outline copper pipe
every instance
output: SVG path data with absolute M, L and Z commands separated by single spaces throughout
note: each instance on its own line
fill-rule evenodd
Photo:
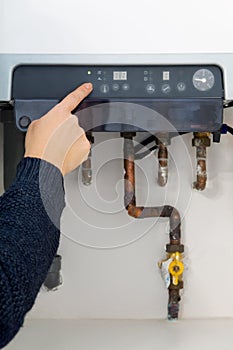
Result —
M 135 218 L 160 217 L 168 217 L 170 221 L 170 238 L 171 244 L 179 245 L 181 236 L 180 230 L 181 222 L 180 215 L 177 209 L 173 207 L 168 205 L 156 207 L 140 207 L 136 206 L 135 187 L 135 175 L 134 152 L 134 147 L 132 137 L 124 137 L 124 158 L 125 180 L 125 206 L 128 211 L 129 215 Z
M 158 174 L 158 184 L 163 187 L 164 186 L 167 184 L 168 176 L 168 153 L 166 145 L 163 142 L 159 141 L 158 144 L 158 159 L 159 163 Z
M 181 299 L 179 294 L 179 290 L 183 288 L 183 284 L 181 281 L 180 284 L 175 288 L 174 284 L 169 287 L 169 292 L 168 311 L 168 318 L 169 320 L 173 320 L 178 318 L 179 308 L 179 303 Z
M 91 162 L 92 152 L 90 149 L 87 160 L 82 163 L 82 180 L 83 184 L 87 186 L 91 184 L 92 180 L 92 167 Z M 94 142 L 94 137 L 93 137 L 91 132 L 87 132 L 86 135 L 87 138 L 92 145 Z
M 192 141 L 193 146 L 197 147 L 196 148 L 196 153 L 197 165 L 196 170 L 197 178 L 193 185 L 194 188 L 200 191 L 203 191 L 206 187 L 207 178 L 206 163 L 206 147 L 210 147 L 210 140 L 209 135 L 211 134 L 207 132 L 204 132 L 200 133 L 194 133 L 194 137 Z
M 134 152 L 134 148 L 132 136 L 131 137 L 129 133 L 124 135 L 124 160 L 125 178 L 125 195 L 124 199 L 125 203 L 125 207 L 127 210 L 129 215 L 135 218 L 160 217 L 168 217 L 170 221 L 170 244 L 167 244 L 166 249 L 167 253 L 172 253 L 176 251 L 183 252 L 184 248 L 181 242 L 181 220 L 180 215 L 177 209 L 169 205 L 156 207 L 142 207 L 136 206 L 135 185 L 135 173 Z M 174 285 L 171 277 L 171 282 L 168 289 L 169 293 L 168 308 L 168 319 L 173 320 L 178 318 L 179 308 L 180 294 L 179 290 L 183 288 L 183 283 L 181 280 L 178 285 Z
M 196 170 L 197 174 L 197 179 L 195 183 L 194 184 L 194 188 L 200 191 L 204 190 L 206 187 L 207 178 L 206 167 L 206 148 L 204 147 L 196 147 L 197 168 Z
M 82 163 L 82 180 L 83 184 L 87 186 L 91 184 L 92 180 L 92 175 L 91 158 L 91 150 L 88 155 L 88 156 L 87 160 Z

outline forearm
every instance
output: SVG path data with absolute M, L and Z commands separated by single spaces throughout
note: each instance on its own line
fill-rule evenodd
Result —
M 0 199 L 0 348 L 6 345 L 14 336 L 22 325 L 26 313 L 30 310 L 34 303 L 37 294 L 45 278 L 59 244 L 60 228 L 60 217 L 65 204 L 64 201 L 63 178 L 59 170 L 47 162 L 32 158 L 26 158 L 21 163 L 18 169 L 16 179 L 10 188 Z

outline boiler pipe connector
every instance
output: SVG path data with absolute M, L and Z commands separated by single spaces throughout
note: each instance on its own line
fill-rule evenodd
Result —
M 169 134 L 165 133 L 161 133 L 156 135 L 157 139 L 158 149 L 158 178 L 157 183 L 158 181 L 159 186 L 163 187 L 167 184 L 168 176 L 168 153 L 167 146 L 169 143 Z
M 87 160 L 85 160 L 82 164 L 82 180 L 83 184 L 87 186 L 91 184 L 92 180 L 92 169 L 91 162 L 92 152 L 90 149 Z M 91 133 L 92 132 L 87 132 L 86 135 L 87 138 L 92 145 L 94 142 L 94 138 Z
M 194 137 L 192 140 L 192 145 L 196 147 L 196 153 L 197 165 L 196 169 L 197 177 L 196 182 L 194 182 L 193 187 L 194 188 L 200 191 L 204 190 L 206 187 L 207 178 L 206 163 L 206 147 L 209 147 L 211 143 L 210 140 L 210 133 L 208 132 L 196 132 L 194 133 Z

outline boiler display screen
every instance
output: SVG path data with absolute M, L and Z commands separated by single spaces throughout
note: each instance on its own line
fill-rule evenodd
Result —
M 113 80 L 127 80 L 127 71 L 114 71 L 113 74 Z

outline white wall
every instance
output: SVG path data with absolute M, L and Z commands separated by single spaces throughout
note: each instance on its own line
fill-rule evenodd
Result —
M 171 0 L 164 1 L 146 0 L 141 1 L 127 0 L 110 1 L 106 0 L 32 0 L 1 0 L 0 5 L 1 12 L 0 31 L 1 40 L 0 52 L 39 52 L 106 53 L 185 52 L 232 52 L 232 0 L 217 1 L 203 0 L 190 1 L 184 0 L 175 1 Z
M 41 293 L 30 317 L 43 318 L 164 318 L 166 314 L 167 292 L 159 275 L 157 261 L 164 256 L 164 245 L 168 242 L 167 221 L 156 222 L 152 219 L 137 221 L 129 218 L 123 209 L 122 163 L 119 159 L 122 154 L 122 145 L 118 139 L 107 141 L 107 135 L 98 135 L 93 153 L 93 169 L 96 180 L 90 188 L 83 187 L 76 172 L 67 177 L 66 184 L 68 206 L 63 215 L 62 224 L 63 233 L 60 251 L 63 257 L 64 285 L 57 293 Z M 195 4 L 185 1 L 168 1 L 164 2 L 146 1 L 139 5 L 134 1 L 120 1 L 111 4 L 107 1 L 52 1 L 1 0 L 3 19 L 0 23 L 0 52 L 24 53 L 41 52 L 105 53 L 152 52 L 232 52 L 231 36 L 233 25 L 231 17 L 233 5 L 230 1 L 213 2 L 196 0 Z M 195 168 L 194 151 L 191 147 L 191 134 L 181 138 L 175 139 L 169 148 L 171 155 L 169 182 L 167 188 L 161 190 L 155 182 L 156 162 L 153 155 L 138 163 L 137 176 L 138 204 L 157 204 L 164 203 L 175 204 L 184 216 L 183 233 L 188 269 L 185 274 L 185 285 L 181 316 L 185 318 L 212 317 L 233 317 L 232 293 L 233 285 L 231 274 L 233 238 L 232 234 L 233 160 L 231 152 L 233 141 L 232 136 L 224 136 L 220 145 L 214 144 L 208 151 L 208 186 L 204 193 L 194 192 L 191 187 Z M 233 125 L 233 117 L 229 111 L 226 116 L 226 121 Z
M 232 332 L 233 320 L 188 320 L 182 322 L 170 323 L 165 321 L 151 320 L 27 320 L 23 328 L 17 336 L 5 350 L 32 350 L 50 349 L 63 350 L 67 348 L 70 350 L 75 350 L 79 348 L 87 350 L 97 349 L 106 350 L 110 349 L 115 350 L 120 348 L 126 350 L 150 350 L 154 348 L 180 350 L 197 350 L 197 340 L 205 349 L 220 350 L 228 350 L 233 348 Z

